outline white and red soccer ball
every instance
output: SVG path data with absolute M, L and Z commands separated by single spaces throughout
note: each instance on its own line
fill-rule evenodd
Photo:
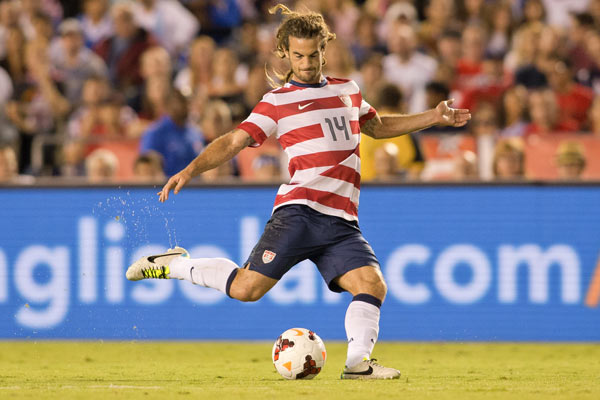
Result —
M 325 364 L 326 358 L 326 351 L 324 343 L 318 335 L 308 329 L 300 328 L 293 328 L 287 330 L 281 334 L 274 344 L 272 352 L 272 357 L 275 368 L 285 379 L 312 379 L 321 371 Z

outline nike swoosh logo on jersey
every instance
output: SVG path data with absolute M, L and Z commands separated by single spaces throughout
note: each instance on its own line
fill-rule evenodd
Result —
M 149 256 L 148 259 L 149 262 L 154 263 L 155 261 L 155 259 L 162 257 L 177 255 L 179 255 L 182 253 L 166 253 L 168 254 L 163 254 L 159 255 Z
M 367 370 L 359 372 L 344 372 L 344 375 L 370 375 L 373 373 L 373 369 L 370 365 L 369 368 Z
M 300 110 L 302 110 L 309 106 L 313 104 L 315 102 L 310 102 L 312 103 L 308 103 L 304 105 L 300 105 L 299 103 L 298 108 Z

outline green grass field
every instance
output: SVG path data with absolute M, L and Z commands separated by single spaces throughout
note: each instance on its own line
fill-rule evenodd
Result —
M 340 381 L 339 376 L 345 357 L 345 343 L 327 342 L 328 360 L 323 372 L 312 381 L 286 381 L 276 373 L 270 359 L 271 343 L 210 342 L 0 342 L 0 399 L 180 399 L 253 400 L 309 398 L 326 399 L 548 399 L 600 399 L 600 344 L 520 344 L 454 343 L 450 344 L 408 343 L 378 343 L 374 356 L 383 364 L 398 367 L 403 373 L 402 379 L 391 381 Z

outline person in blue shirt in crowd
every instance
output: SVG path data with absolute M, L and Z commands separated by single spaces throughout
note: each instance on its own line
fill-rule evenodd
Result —
M 143 134 L 140 144 L 140 154 L 144 154 L 150 151 L 155 151 L 161 154 L 164 159 L 164 171 L 167 176 L 171 176 L 181 170 L 199 154 L 203 147 L 203 138 L 201 132 L 191 125 L 187 123 L 188 115 L 187 102 L 184 96 L 178 91 L 174 89 L 168 94 L 167 107 L 167 114 L 149 127 Z

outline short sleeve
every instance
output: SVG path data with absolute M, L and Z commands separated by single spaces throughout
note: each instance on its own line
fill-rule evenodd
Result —
M 359 123 L 361 127 L 365 122 L 375 117 L 376 113 L 376 110 L 367 102 L 363 99 L 362 98 L 359 110 Z
M 251 147 L 258 147 L 270 136 L 276 133 L 278 119 L 277 110 L 274 99 L 275 95 L 270 92 L 263 96 L 262 100 L 258 103 L 247 118 L 239 124 L 237 128 L 243 130 L 249 134 L 254 140 L 256 143 Z

